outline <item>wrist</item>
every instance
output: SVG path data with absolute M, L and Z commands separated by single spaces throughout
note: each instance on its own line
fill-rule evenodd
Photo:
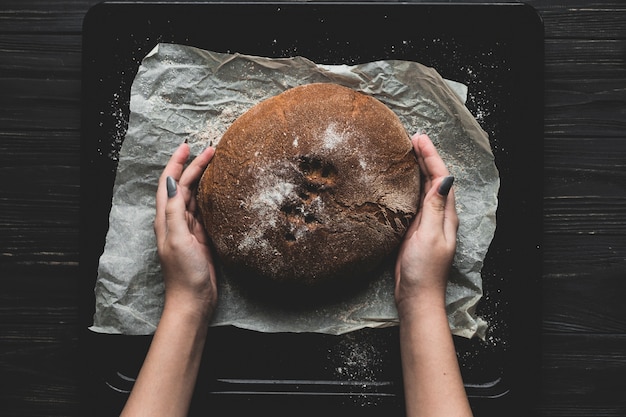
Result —
M 430 317 L 442 315 L 447 317 L 445 301 L 445 292 L 437 291 L 420 291 L 415 294 L 401 296 L 396 298 L 396 305 L 400 322 L 408 320 L 418 319 L 422 317 Z
M 163 312 L 163 316 L 171 316 L 176 317 L 183 321 L 192 325 L 202 326 L 206 327 L 210 321 L 214 308 L 215 303 L 193 296 L 187 296 L 179 294 L 172 294 L 170 293 L 165 295 L 165 300 Z

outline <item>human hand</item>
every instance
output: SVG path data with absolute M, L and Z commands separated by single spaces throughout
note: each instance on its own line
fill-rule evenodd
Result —
M 165 306 L 142 367 L 121 415 L 125 416 L 187 416 L 208 331 L 208 322 L 216 304 L 216 285 L 213 261 L 204 230 L 196 214 L 195 185 L 214 154 L 214 149 L 208 148 L 184 168 L 190 152 L 188 145 L 183 143 L 173 154 L 160 177 L 156 197 L 156 214 L 154 226 L 165 285 Z
M 184 169 L 184 165 L 191 153 L 188 144 L 182 144 L 173 154 L 160 177 L 156 198 L 156 215 L 154 225 L 158 250 L 165 286 L 165 309 L 173 305 L 175 310 L 186 309 L 189 313 L 198 315 L 203 320 L 209 320 L 217 301 L 217 294 L 214 265 L 211 252 L 203 226 L 196 214 L 195 186 L 214 154 L 214 149 L 209 147 L 199 155 Z
M 453 179 L 430 139 L 425 133 L 412 136 L 412 142 L 424 180 L 421 208 L 409 228 L 400 249 L 395 270 L 395 297 L 399 312 L 407 305 L 412 305 L 411 301 L 420 297 L 440 304 L 445 303 L 445 292 L 448 274 L 456 249 L 456 239 L 459 222 L 455 206 L 454 192 L 451 188 Z

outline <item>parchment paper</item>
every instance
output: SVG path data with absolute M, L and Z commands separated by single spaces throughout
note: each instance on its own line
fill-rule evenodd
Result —
M 409 133 L 424 131 L 432 138 L 456 180 L 455 188 L 460 224 L 457 250 L 447 290 L 447 308 L 452 333 L 465 337 L 484 336 L 487 323 L 475 314 L 475 307 L 482 294 L 481 270 L 484 257 L 494 234 L 499 180 L 487 136 L 463 104 L 467 91 L 464 85 L 442 79 L 436 71 L 414 62 L 398 61 L 381 61 L 352 66 L 318 65 L 302 57 L 278 59 L 216 53 L 182 45 L 159 44 L 143 60 L 131 89 L 129 126 L 120 152 L 105 247 L 100 260 L 95 290 L 96 309 L 92 331 L 105 333 L 150 334 L 154 332 L 162 311 L 164 291 L 153 230 L 154 200 L 158 177 L 172 153 L 183 141 L 188 140 L 194 156 L 207 146 L 216 146 L 223 133 L 236 118 L 259 101 L 298 85 L 316 82 L 338 83 L 372 95 L 388 105 L 401 119 Z M 250 299 L 221 270 L 218 275 L 218 306 L 212 322 L 212 326 L 229 325 L 265 332 L 313 332 L 340 334 L 366 327 L 383 327 L 398 324 L 393 294 L 393 266 L 391 261 L 384 272 L 365 289 L 330 305 L 297 311 L 272 306 L 262 300 Z

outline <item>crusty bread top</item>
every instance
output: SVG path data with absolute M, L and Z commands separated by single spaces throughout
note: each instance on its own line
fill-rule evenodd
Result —
M 226 266 L 233 266 L 244 272 L 282 282 L 296 282 L 310 285 L 365 273 L 377 265 L 397 247 L 418 207 L 420 178 L 418 165 L 408 136 L 398 117 L 381 102 L 369 96 L 339 85 L 318 83 L 292 88 L 253 107 L 235 121 L 220 140 L 213 159 L 201 179 L 198 190 L 198 204 L 202 220 L 216 252 Z

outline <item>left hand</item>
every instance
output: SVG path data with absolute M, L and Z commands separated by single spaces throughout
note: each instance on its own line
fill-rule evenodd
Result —
M 217 294 L 214 263 L 206 234 L 201 222 L 197 217 L 195 191 L 197 183 L 214 154 L 214 149 L 209 147 L 199 155 L 184 169 L 184 165 L 191 153 L 188 144 L 182 144 L 173 154 L 160 177 L 156 198 L 156 215 L 154 225 L 158 249 L 165 285 L 165 308 L 174 304 L 176 309 L 187 308 L 194 314 L 199 314 L 202 319 L 209 319 L 217 303 Z

